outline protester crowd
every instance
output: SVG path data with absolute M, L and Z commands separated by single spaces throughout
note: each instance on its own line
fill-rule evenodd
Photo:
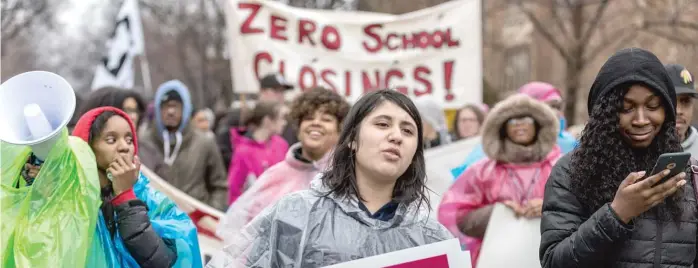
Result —
M 201 267 L 195 224 L 171 200 L 149 186 L 149 179 L 138 171 L 142 164 L 186 194 L 226 213 L 216 232 L 226 246 L 208 265 L 212 267 L 319 267 L 428 244 L 456 237 L 470 253 L 475 268 L 494 205 L 503 204 L 521 218 L 541 218 L 540 258 L 542 267 L 694 267 L 698 265 L 696 192 L 692 170 L 662 180 L 668 173 L 649 174 L 660 154 L 685 151 L 698 154 L 698 134 L 692 124 L 694 99 L 698 96 L 691 74 L 680 64 L 663 64 L 651 52 L 636 48 L 619 50 L 601 68 L 589 92 L 587 124 L 568 127 L 563 113 L 565 101 L 556 86 L 537 80 L 524 85 L 491 108 L 476 102 L 460 108 L 450 126 L 438 101 L 426 96 L 411 99 L 394 90 L 378 90 L 365 95 L 352 105 L 336 92 L 321 87 L 305 91 L 291 101 L 284 94 L 295 87 L 276 72 L 260 78 L 259 97 L 255 104 L 220 112 L 193 106 L 188 86 L 176 80 L 161 84 L 150 103 L 134 91 L 108 87 L 92 92 L 78 107 L 69 127 L 70 134 L 88 144 L 83 148 L 72 143 L 63 150 L 87 151 L 91 154 L 72 153 L 81 161 L 63 173 L 53 164 L 36 164 L 30 152 L 9 145 L 2 149 L 3 164 L 4 187 L 29 191 L 43 187 L 41 181 L 54 181 L 73 176 L 86 188 L 74 189 L 86 196 L 79 214 L 85 222 L 69 224 L 77 238 L 57 237 L 65 245 L 74 242 L 79 250 L 59 256 L 30 256 L 19 247 L 3 248 L 2 267 L 41 267 L 57 260 L 65 267 Z M 451 156 L 462 159 L 462 165 L 450 171 L 455 181 L 443 195 L 436 218 L 430 216 L 424 151 L 467 139 L 480 141 L 471 151 Z M 3 239 L 3 246 L 32 242 L 28 229 Z M 71 212 L 53 205 L 42 204 L 59 216 Z M 99 184 L 86 182 L 93 175 Z

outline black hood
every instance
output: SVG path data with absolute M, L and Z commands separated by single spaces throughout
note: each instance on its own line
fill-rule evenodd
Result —
M 667 117 L 675 122 L 676 106 L 676 96 L 675 89 L 667 72 L 660 60 L 652 52 L 639 48 L 625 48 L 612 55 L 601 68 L 590 90 L 588 98 L 588 113 L 590 116 L 594 106 L 600 98 L 604 97 L 612 90 L 620 90 L 621 85 L 643 84 L 654 90 L 664 101 L 667 112 Z

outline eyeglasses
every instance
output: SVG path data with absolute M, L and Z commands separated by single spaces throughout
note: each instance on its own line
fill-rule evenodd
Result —
M 512 118 L 507 121 L 508 126 L 509 125 L 513 125 L 528 124 L 532 124 L 534 123 L 534 119 L 532 117 L 528 116 L 522 116 L 524 117 Z

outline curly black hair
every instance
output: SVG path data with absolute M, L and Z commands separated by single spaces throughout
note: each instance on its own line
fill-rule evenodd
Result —
M 619 115 L 622 109 L 624 97 L 629 87 L 622 90 L 613 90 L 605 97 L 600 99 L 591 112 L 589 120 L 582 133 L 578 147 L 572 152 L 570 166 L 571 189 L 587 211 L 592 213 L 605 204 L 612 201 L 621 182 L 632 172 L 643 171 L 650 172 L 659 156 L 664 153 L 678 152 L 682 150 L 675 126 L 675 120 L 667 116 L 660 131 L 648 147 L 642 149 L 629 147 L 620 134 Z M 664 205 L 659 206 L 664 208 L 677 221 L 681 211 L 678 199 L 678 194 L 666 199 Z M 671 104 L 664 102 L 664 108 Z
M 336 117 L 339 127 L 348 113 L 350 107 L 347 101 L 341 96 L 335 92 L 321 87 L 317 87 L 306 91 L 295 99 L 292 104 L 289 116 L 295 127 L 298 128 L 303 119 L 312 115 L 317 109 L 322 109 L 327 113 Z

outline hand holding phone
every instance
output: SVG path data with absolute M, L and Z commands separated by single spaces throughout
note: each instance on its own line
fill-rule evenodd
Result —
M 686 184 L 686 173 L 682 172 L 672 177 L 668 177 L 671 171 L 666 169 L 658 173 L 642 180 L 645 175 L 645 171 L 630 173 L 621 183 L 610 206 L 622 222 L 627 224 L 634 218 L 655 206 L 663 202 L 665 198 L 674 194 L 675 192 Z M 658 185 L 658 181 L 665 181 Z
M 687 168 L 691 155 L 690 153 L 686 152 L 679 152 L 677 153 L 667 153 L 660 155 L 650 175 L 655 175 L 665 170 L 671 171 L 654 185 L 658 185 L 666 181 L 682 172 Z

